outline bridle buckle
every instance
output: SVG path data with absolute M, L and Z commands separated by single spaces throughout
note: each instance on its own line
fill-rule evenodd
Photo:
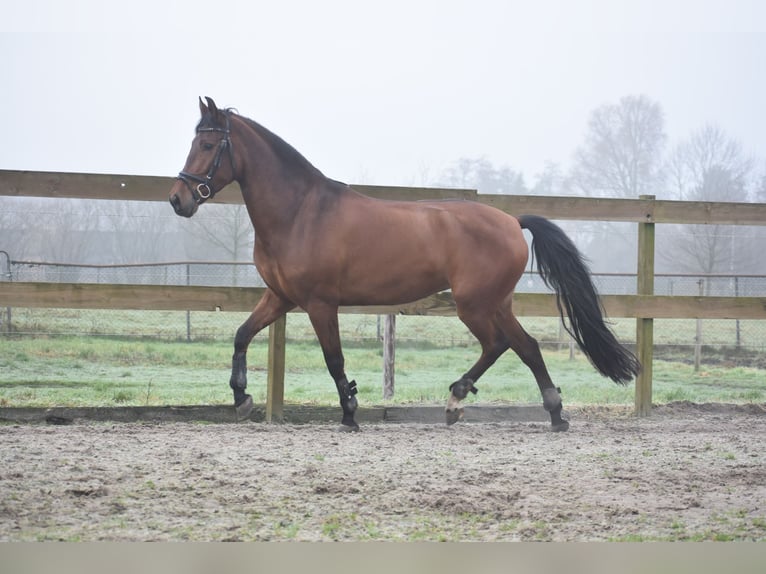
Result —
M 196 190 L 198 194 L 200 199 L 204 201 L 208 199 L 213 195 L 212 190 L 207 182 L 197 184 Z

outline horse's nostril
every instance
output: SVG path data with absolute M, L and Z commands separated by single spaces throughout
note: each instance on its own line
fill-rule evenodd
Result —
M 180 204 L 180 200 L 177 194 L 173 194 L 170 198 L 170 203 L 175 210 L 179 209 Z

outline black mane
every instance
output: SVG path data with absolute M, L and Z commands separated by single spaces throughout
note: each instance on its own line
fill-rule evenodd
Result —
M 320 171 L 312 164 L 298 151 L 280 137 L 256 122 L 248 118 L 237 113 L 236 108 L 226 108 L 220 112 L 229 116 L 235 115 L 246 123 L 257 132 L 260 137 L 266 142 L 286 169 L 294 173 L 304 173 L 323 176 Z M 205 114 L 200 120 L 196 128 L 197 131 L 207 128 L 214 128 L 221 129 L 225 128 L 214 121 L 212 114 Z
M 244 120 L 267 142 L 277 156 L 285 165 L 286 169 L 300 171 L 307 170 L 322 175 L 321 172 L 298 151 L 279 136 L 269 130 L 256 122 L 243 116 L 237 116 Z

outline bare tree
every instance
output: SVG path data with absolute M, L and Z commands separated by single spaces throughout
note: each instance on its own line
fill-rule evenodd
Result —
M 717 125 L 709 124 L 692 134 L 690 138 L 676 146 L 668 159 L 666 171 L 671 196 L 675 199 L 702 201 L 747 201 L 746 185 L 752 173 L 754 164 L 753 159 L 744 154 L 741 144 L 736 140 L 729 137 Z M 705 181 L 710 178 L 710 172 L 717 169 L 721 173 L 726 172 L 726 179 L 732 185 L 715 185 Z
M 200 211 L 196 217 L 188 221 L 187 233 L 192 236 L 187 243 L 187 247 L 193 251 L 189 253 L 190 257 L 197 257 L 201 255 L 214 259 L 222 259 L 232 261 L 245 261 L 250 260 L 253 232 L 248 213 L 244 205 L 211 205 L 206 206 L 205 212 Z
M 762 164 L 761 175 L 758 179 L 754 189 L 754 201 L 762 203 L 766 203 L 766 160 Z
M 642 194 L 656 193 L 662 178 L 662 155 L 666 138 L 664 130 L 664 116 L 660 105 L 643 95 L 623 97 L 618 104 L 604 105 L 591 112 L 585 144 L 575 152 L 575 162 L 571 177 L 574 187 L 585 195 L 592 196 L 621 197 L 634 198 Z
M 187 221 L 189 225 L 185 226 L 186 234 L 187 257 L 194 259 L 226 260 L 234 262 L 251 260 L 254 234 L 247 210 L 244 205 L 217 205 L 213 204 L 200 211 L 195 218 Z M 231 266 L 231 284 L 236 286 L 239 282 L 239 275 L 246 270 L 236 266 Z
M 623 198 L 635 198 L 643 194 L 656 194 L 662 180 L 662 158 L 666 137 L 664 130 L 664 116 L 660 105 L 643 95 L 631 95 L 621 98 L 617 104 L 602 105 L 591 113 L 584 144 L 577 149 L 574 156 L 574 163 L 566 183 L 574 192 L 588 196 L 597 196 Z M 635 260 L 637 251 L 635 230 L 629 225 L 610 222 L 592 222 L 587 225 L 591 235 L 591 256 L 605 271 L 628 271 L 635 268 Z
M 676 261 L 679 266 L 691 271 L 700 271 L 707 274 L 733 269 L 734 263 L 736 228 L 730 226 L 712 225 L 694 225 L 689 227 L 688 232 L 677 237 L 675 243 L 676 249 L 682 256 Z M 719 201 L 744 196 L 742 182 L 733 177 L 730 171 L 716 165 L 702 175 L 703 179 L 696 192 L 698 201 Z
M 472 188 L 477 189 L 480 193 L 493 194 L 513 194 L 522 195 L 528 192 L 524 180 L 523 174 L 508 167 L 496 167 L 486 158 L 460 158 L 443 171 L 437 185 L 451 187 Z
M 0 197 L 0 249 L 8 253 L 11 259 L 25 259 L 30 257 L 35 248 L 32 240 L 35 227 L 40 224 L 40 217 L 32 218 L 26 216 L 30 213 L 35 213 L 39 211 L 37 208 L 38 200 L 34 198 Z
M 535 184 L 530 188 L 529 193 L 535 195 L 547 196 L 566 195 L 570 193 L 570 182 L 561 169 L 558 163 L 550 162 L 546 162 L 543 171 L 537 174 Z
M 98 260 L 108 263 L 147 263 L 171 261 L 185 258 L 184 241 L 178 239 L 182 236 L 181 227 L 184 222 L 178 219 L 163 203 L 135 201 L 129 202 L 107 201 L 105 206 L 100 212 L 101 221 L 100 230 L 102 236 Z
M 744 202 L 748 200 L 748 187 L 753 167 L 753 160 L 745 155 L 739 142 L 729 137 L 718 126 L 708 125 L 694 133 L 688 140 L 678 145 L 669 158 L 667 170 L 671 196 L 676 199 L 698 201 Z M 749 266 L 749 261 L 754 255 L 747 233 L 737 226 L 705 225 L 688 225 L 669 228 L 668 249 L 661 252 L 661 256 L 672 269 L 704 273 L 727 272 L 737 272 Z

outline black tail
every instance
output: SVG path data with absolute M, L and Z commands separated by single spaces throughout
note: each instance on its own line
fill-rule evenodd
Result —
M 602 304 L 591 279 L 588 267 L 574 244 L 559 227 L 543 217 L 526 215 L 518 217 L 521 227 L 529 230 L 533 236 L 532 252 L 538 263 L 538 271 L 546 285 L 555 290 L 557 298 L 557 305 L 566 329 L 599 372 L 617 383 L 626 384 L 640 372 L 640 364 L 637 358 L 620 344 L 604 321 Z M 569 319 L 569 327 L 564 318 L 564 309 Z

